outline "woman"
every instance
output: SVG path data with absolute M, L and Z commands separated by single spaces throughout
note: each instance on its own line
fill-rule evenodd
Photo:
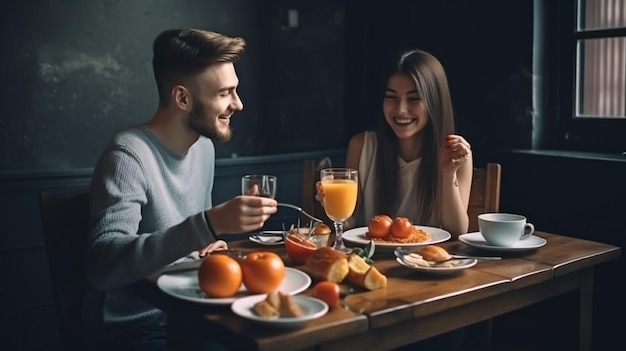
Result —
M 450 232 L 455 238 L 467 231 L 469 221 L 467 211 L 473 169 L 470 144 L 462 137 L 454 134 L 454 122 L 453 109 L 445 71 L 440 62 L 429 53 L 419 50 L 412 50 L 401 54 L 389 73 L 382 106 L 384 116 L 377 131 L 360 133 L 351 139 L 348 148 L 346 166 L 358 169 L 362 193 L 361 209 L 364 222 L 376 214 L 385 214 L 408 217 L 416 224 L 440 227 Z
M 375 214 L 387 214 L 392 217 L 401 216 L 407 217 L 416 224 L 440 227 L 450 232 L 454 239 L 467 232 L 469 221 L 467 213 L 473 169 L 471 146 L 463 137 L 454 134 L 454 120 L 452 102 L 444 68 L 434 56 L 421 50 L 412 50 L 403 53 L 394 61 L 387 78 L 382 107 L 384 117 L 375 132 L 366 131 L 352 137 L 347 149 L 346 167 L 358 169 L 361 194 L 358 214 L 365 225 Z M 458 329 L 448 333 L 405 347 L 399 350 L 428 349 L 465 350 L 465 329 Z M 347 225 L 356 223 L 354 216 Z
M 347 151 L 346 167 L 358 169 L 361 191 L 359 210 L 345 226 L 364 225 L 376 214 L 387 214 L 393 217 L 401 216 L 408 217 L 415 224 L 440 227 L 450 232 L 455 239 L 467 231 L 469 222 L 467 212 L 473 168 L 471 146 L 463 137 L 454 134 L 454 122 L 453 109 L 445 71 L 440 62 L 429 53 L 419 50 L 404 51 L 394 62 L 388 75 L 382 106 L 384 118 L 380 120 L 379 126 L 375 132 L 368 131 L 352 136 Z

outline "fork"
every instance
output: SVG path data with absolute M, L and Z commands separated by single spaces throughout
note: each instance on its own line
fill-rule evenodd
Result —
M 278 206 L 285 207 L 287 207 L 298 211 L 308 217 L 312 220 L 321 223 L 325 222 L 324 221 L 318 218 L 311 215 L 305 211 L 300 207 L 291 204 L 285 203 L 278 203 Z

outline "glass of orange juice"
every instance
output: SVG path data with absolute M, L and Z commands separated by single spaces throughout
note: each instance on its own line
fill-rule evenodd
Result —
M 336 236 L 333 248 L 342 251 L 350 251 L 345 245 L 343 241 L 343 223 L 351 217 L 355 209 L 358 195 L 358 171 L 354 169 L 344 168 L 327 168 L 321 170 L 321 177 L 320 177 L 323 193 L 323 206 L 328 217 L 333 220 Z

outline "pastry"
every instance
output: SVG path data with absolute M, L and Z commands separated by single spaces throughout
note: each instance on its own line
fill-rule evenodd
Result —
M 427 245 L 418 250 L 417 253 L 422 256 L 424 260 L 428 261 L 432 261 L 439 262 L 449 260 L 451 257 L 449 253 L 444 249 L 438 246 L 432 245 Z
M 307 259 L 305 263 L 305 266 L 308 272 L 315 278 L 319 280 L 326 280 L 338 283 L 342 281 L 347 275 L 349 271 L 348 262 L 345 254 L 330 247 L 321 247 L 311 254 Z

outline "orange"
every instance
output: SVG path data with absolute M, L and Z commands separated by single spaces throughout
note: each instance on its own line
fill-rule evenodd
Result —
M 317 247 L 315 243 L 308 239 L 307 235 L 301 234 L 293 233 L 286 236 L 285 247 L 288 255 L 292 262 L 296 264 L 300 265 L 304 264 L 306 260 L 312 253 L 316 251 Z
M 210 297 L 215 298 L 221 298 L 233 296 L 241 287 L 243 276 L 241 267 L 237 260 L 227 255 L 218 254 L 214 254 L 206 257 L 201 263 L 198 272 L 198 281 L 201 290 Z
M 249 292 L 257 294 L 273 292 L 279 288 L 283 281 L 286 273 L 286 269 L 282 260 L 276 253 L 268 251 L 257 251 L 249 254 L 240 262 L 243 274 L 243 284 Z

